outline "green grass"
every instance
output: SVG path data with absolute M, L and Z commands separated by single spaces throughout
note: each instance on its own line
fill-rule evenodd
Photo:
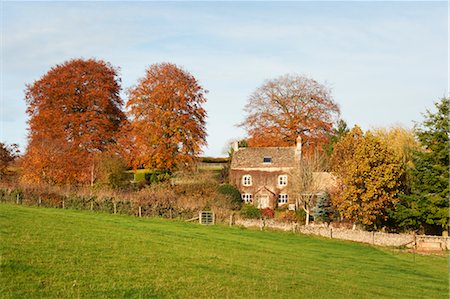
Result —
M 420 256 L 391 249 L 376 248 L 360 244 L 278 232 L 263 232 L 223 226 L 204 227 L 197 224 L 156 219 L 147 219 L 80 211 L 38 208 L 0 204 L 1 262 L 0 297 L 9 298 L 126 297 L 145 298 L 149 297 L 202 298 L 208 297 L 226 298 L 448 298 L 448 283 L 447 258 L 442 256 Z
M 132 173 L 135 182 L 139 182 L 145 180 L 145 174 L 147 173 L 151 173 L 151 170 L 149 169 L 138 169 L 134 171 L 132 170 L 127 171 L 128 173 Z

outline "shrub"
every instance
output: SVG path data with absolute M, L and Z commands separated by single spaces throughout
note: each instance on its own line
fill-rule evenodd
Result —
M 142 214 L 146 216 L 166 216 L 170 214 L 174 207 L 177 197 L 174 191 L 165 184 L 154 184 L 156 185 L 149 186 L 139 191 L 134 199 L 135 204 L 137 209 L 140 205 L 142 209 Z
M 260 210 L 253 205 L 251 204 L 244 204 L 240 211 L 240 215 L 244 217 L 244 218 L 257 219 L 261 217 L 261 210 Z
M 125 187 L 129 182 L 129 174 L 126 173 L 127 167 L 126 163 L 123 158 L 111 152 L 98 153 L 96 157 L 97 177 L 97 183 L 108 186 L 114 189 L 119 189 Z
M 235 209 L 240 209 L 242 205 L 242 202 L 241 195 L 238 189 L 237 189 L 233 186 L 229 184 L 222 184 L 217 188 L 217 192 L 221 194 L 227 195 L 230 199 L 232 203 L 235 207 Z
M 264 217 L 269 218 L 273 218 L 275 214 L 275 211 L 273 209 L 269 208 L 263 208 L 265 209 L 261 209 L 261 215 Z
M 149 182 L 150 183 L 158 183 L 167 181 L 171 178 L 171 174 L 169 172 L 165 171 L 151 171 L 153 172 L 145 173 L 145 180 Z
M 304 211 L 302 210 L 300 210 L 294 211 L 287 210 L 282 212 L 276 217 L 279 219 L 283 221 L 290 222 L 304 222 L 306 218 L 306 215 Z

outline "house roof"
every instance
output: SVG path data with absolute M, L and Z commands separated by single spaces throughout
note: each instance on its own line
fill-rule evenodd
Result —
M 231 165 L 231 169 L 244 168 L 292 168 L 296 163 L 296 147 L 256 147 L 252 148 L 239 148 L 239 150 L 233 154 Z M 271 158 L 272 162 L 268 163 L 264 163 L 264 158 Z
M 315 189 L 317 189 L 313 191 L 319 192 L 320 191 L 330 191 L 337 186 L 337 182 L 335 176 L 329 172 L 314 172 L 313 174 L 313 178 Z

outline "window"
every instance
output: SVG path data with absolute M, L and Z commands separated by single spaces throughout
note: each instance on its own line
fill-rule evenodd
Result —
M 279 194 L 278 197 L 278 205 L 280 205 L 287 204 L 288 202 L 288 195 L 286 194 Z
M 270 157 L 264 157 L 263 159 L 263 163 L 272 163 L 272 158 Z
M 278 176 L 278 185 L 281 186 L 287 186 L 288 178 L 288 176 L 286 175 L 282 175 Z
M 253 194 L 242 194 L 242 200 L 246 203 L 251 203 L 253 202 L 252 195 Z
M 243 186 L 251 186 L 252 184 L 252 179 L 251 175 L 244 175 L 242 178 L 242 182 Z

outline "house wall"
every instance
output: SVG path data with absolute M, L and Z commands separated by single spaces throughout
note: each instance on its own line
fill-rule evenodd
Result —
M 265 171 L 261 169 L 256 170 L 252 170 L 230 169 L 230 183 L 236 186 L 241 193 L 241 194 L 248 193 L 253 195 L 253 203 L 257 206 L 256 197 L 257 193 L 269 195 L 270 205 L 271 208 L 276 208 L 278 200 L 278 194 L 283 193 L 288 194 L 288 203 L 294 203 L 295 201 L 293 197 L 288 192 L 287 188 L 291 182 L 291 177 L 287 171 L 282 169 L 276 170 L 277 169 L 272 169 Z M 278 175 L 288 175 L 288 185 L 284 187 L 278 186 Z M 243 186 L 242 177 L 245 175 L 251 175 L 252 179 L 252 186 Z M 264 190 L 266 188 L 271 191 Z

